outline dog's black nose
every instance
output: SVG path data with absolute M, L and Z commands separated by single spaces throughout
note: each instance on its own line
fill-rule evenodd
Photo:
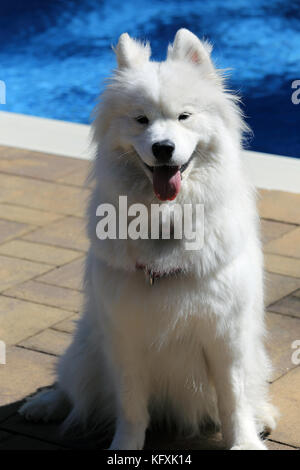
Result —
M 152 150 L 153 154 L 157 159 L 158 161 L 162 162 L 166 162 L 171 159 L 173 152 L 175 148 L 175 144 L 172 141 L 168 140 L 162 140 L 164 141 L 157 142 L 152 145 Z

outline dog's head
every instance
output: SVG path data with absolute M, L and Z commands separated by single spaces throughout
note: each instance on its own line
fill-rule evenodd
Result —
M 173 44 L 169 46 L 166 60 L 161 63 L 150 61 L 151 50 L 149 44 L 143 44 L 131 38 L 127 33 L 122 34 L 115 50 L 117 57 L 118 67 L 110 83 L 103 94 L 95 132 L 98 140 L 104 139 L 107 145 L 119 155 L 133 159 L 142 167 L 145 174 L 153 184 L 154 192 L 160 200 L 174 200 L 181 188 L 181 184 L 200 161 L 205 162 L 207 155 L 217 155 L 220 149 L 218 147 L 229 141 L 233 134 L 235 141 L 239 139 L 242 122 L 231 95 L 224 94 L 223 80 L 210 59 L 211 46 L 207 43 L 199 40 L 196 36 L 186 29 L 180 29 L 177 33 Z

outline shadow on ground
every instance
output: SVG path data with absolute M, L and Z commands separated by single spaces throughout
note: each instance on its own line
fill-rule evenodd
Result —
M 18 410 L 24 401 L 20 401 L 0 407 L 0 450 L 11 449 L 46 449 L 72 449 L 85 450 L 108 449 L 113 435 L 104 435 L 98 432 L 84 435 L 82 431 L 75 434 L 62 435 L 60 431 L 60 427 L 59 423 L 34 423 L 26 421 L 23 417 L 18 414 Z M 215 434 L 208 428 L 202 436 L 195 438 L 177 438 L 175 431 L 158 426 L 147 432 L 145 449 L 152 450 L 224 450 L 219 432 Z

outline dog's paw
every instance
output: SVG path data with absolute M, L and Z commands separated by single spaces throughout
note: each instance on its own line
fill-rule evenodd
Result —
M 108 450 L 142 450 L 144 446 L 145 433 L 138 433 L 134 434 L 130 433 L 117 433 L 114 438 Z
M 261 441 L 258 440 L 254 442 L 247 442 L 232 446 L 230 450 L 268 450 L 265 444 Z
M 276 427 L 280 414 L 276 407 L 269 403 L 267 403 L 263 408 L 259 414 L 258 419 L 258 432 L 267 435 L 271 433 Z
M 36 422 L 41 421 L 45 422 L 52 421 L 56 421 L 64 419 L 69 409 L 66 403 L 66 400 L 62 392 L 56 389 L 47 389 L 39 392 L 35 395 L 28 398 L 18 411 L 18 413 L 26 419 L 26 420 Z
M 126 439 L 115 441 L 114 440 L 108 450 L 143 450 L 143 446 L 144 444 L 143 440 L 136 439 L 132 438 L 128 439 L 124 438 Z

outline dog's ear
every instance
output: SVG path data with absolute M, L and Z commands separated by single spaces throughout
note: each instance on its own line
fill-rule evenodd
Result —
M 198 37 L 186 29 L 183 28 L 177 31 L 173 44 L 168 47 L 168 58 L 175 60 L 187 60 L 192 63 L 196 64 L 202 64 L 206 63 L 213 67 L 210 57 L 210 54 L 212 50 L 212 46 L 208 43 L 204 41 L 200 41 Z
M 136 68 L 149 60 L 151 53 L 151 49 L 149 43 L 144 44 L 130 37 L 127 33 L 123 33 L 120 37 L 117 45 L 115 49 L 119 69 L 124 68 Z

